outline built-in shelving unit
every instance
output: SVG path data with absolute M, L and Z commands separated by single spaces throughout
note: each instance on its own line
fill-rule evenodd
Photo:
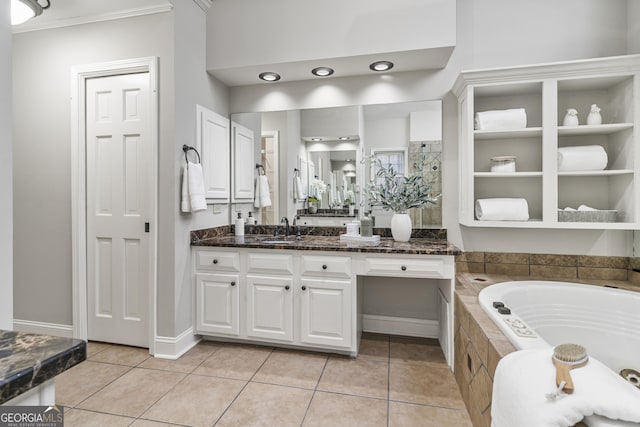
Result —
M 624 229 L 640 229 L 640 96 L 640 54 L 616 57 L 508 68 L 462 72 L 453 89 L 459 100 L 459 129 L 460 223 L 467 226 L 484 227 Z M 477 198 L 526 198 L 529 209 L 530 221 L 480 221 L 475 218 L 474 207 Z M 583 145 L 601 145 L 609 157 L 605 170 L 591 171 L 558 171 L 558 148 Z M 510 130 L 473 130 L 476 112 L 524 108 L 527 115 L 527 128 Z M 617 211 L 616 222 L 562 222 L 558 220 L 558 209 L 586 205 L 596 209 Z M 516 156 L 516 173 L 491 172 L 490 159 L 495 156 Z M 602 125 L 587 125 L 587 116 L 593 103 L 601 107 Z M 577 108 L 580 126 L 561 126 L 568 108 Z

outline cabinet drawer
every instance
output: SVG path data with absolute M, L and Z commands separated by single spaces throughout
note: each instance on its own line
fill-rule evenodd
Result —
M 292 275 L 294 270 L 293 267 L 293 255 L 289 254 L 280 254 L 256 252 L 257 253 L 248 253 L 247 264 L 249 273 L 283 274 Z
M 351 258 L 347 256 L 312 256 L 308 255 L 301 258 L 301 272 L 302 276 L 314 276 L 340 278 L 350 279 L 352 274 L 351 262 Z
M 196 251 L 196 269 L 201 270 L 223 272 L 240 272 L 240 258 L 239 253 L 235 252 Z
M 443 258 L 402 258 L 388 257 L 390 258 L 367 257 L 365 260 L 365 274 L 373 276 L 377 275 L 399 277 L 424 277 L 443 278 L 447 277 L 447 266 Z

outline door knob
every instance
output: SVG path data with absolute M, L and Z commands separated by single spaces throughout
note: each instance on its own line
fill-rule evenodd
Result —
M 301 288 L 304 292 L 306 290 L 306 286 L 303 285 Z
M 289 290 L 290 288 L 289 284 L 288 286 L 287 284 L 285 287 L 285 290 Z
M 216 260 L 215 258 L 213 261 L 213 264 L 217 264 L 218 262 L 217 258 Z
M 322 269 L 325 270 L 327 269 L 327 265 L 322 265 Z
M 404 271 L 408 270 L 407 269 L 407 267 L 403 265 L 402 267 L 401 265 L 401 270 Z
M 230 284 L 231 286 L 235 286 L 236 284 L 235 280 L 234 282 L 233 280 Z

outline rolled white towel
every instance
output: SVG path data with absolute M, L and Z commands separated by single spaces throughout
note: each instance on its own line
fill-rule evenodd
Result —
M 477 112 L 475 116 L 475 130 L 505 130 L 526 128 L 527 122 L 526 110 L 523 108 L 514 108 L 516 109 L 498 110 L 493 110 L 481 112 Z
M 528 204 L 526 199 L 522 198 L 492 198 L 490 199 L 477 199 L 475 205 L 475 212 L 477 220 L 486 221 L 526 221 L 529 219 Z
M 586 146 L 580 146 L 562 147 L 558 149 L 558 171 L 586 171 L 603 170 L 607 167 L 608 159 L 607 154 L 603 147 L 599 145 L 590 145 Z
M 597 211 L 597 209 L 591 207 L 586 205 L 581 205 L 576 209 L 579 211 Z

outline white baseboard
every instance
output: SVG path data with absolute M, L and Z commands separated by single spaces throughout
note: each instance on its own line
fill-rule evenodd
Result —
M 176 337 L 168 337 L 156 336 L 155 343 L 155 352 L 154 357 L 174 360 L 178 358 L 196 345 L 202 339 L 194 334 L 193 328 L 190 328 Z
M 41 334 L 69 338 L 73 338 L 73 329 L 72 325 L 66 325 L 50 323 L 17 319 L 13 319 L 13 327 L 15 331 L 30 333 Z
M 363 314 L 363 331 L 377 333 L 418 337 L 429 338 L 438 338 L 439 334 L 439 322 L 436 320 L 429 320 L 410 318 L 383 316 Z

